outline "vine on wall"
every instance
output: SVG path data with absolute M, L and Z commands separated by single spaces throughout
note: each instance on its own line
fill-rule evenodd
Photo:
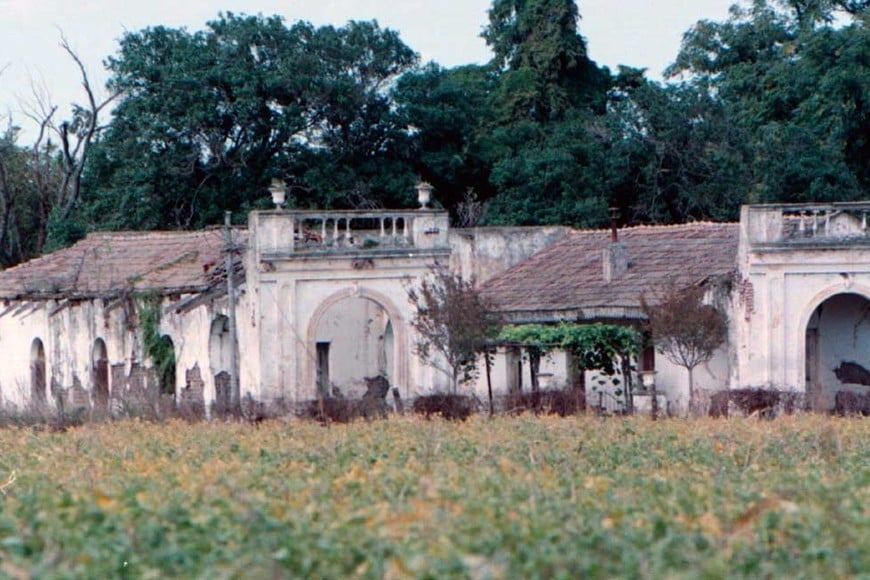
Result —
M 176 360 L 173 342 L 169 336 L 160 334 L 159 330 L 162 296 L 152 293 L 138 296 L 136 301 L 138 317 L 142 331 L 143 350 L 145 356 L 151 360 L 159 382 L 161 392 L 165 394 L 174 394 L 176 382 Z

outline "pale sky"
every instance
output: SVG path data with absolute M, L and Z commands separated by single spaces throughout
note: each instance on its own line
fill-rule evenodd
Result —
M 315 24 L 343 24 L 350 20 L 377 20 L 381 26 L 398 30 L 404 42 L 421 55 L 422 62 L 433 60 L 446 67 L 462 64 L 487 62 L 491 55 L 479 34 L 487 21 L 488 0 L 125 0 L 0 0 L 0 101 L 0 118 L 11 113 L 17 123 L 26 127 L 21 104 L 33 101 L 30 79 L 36 79 L 65 116 L 72 102 L 85 100 L 74 65 L 59 45 L 61 30 L 86 65 L 93 84 L 102 87 L 107 77 L 101 65 L 104 59 L 115 52 L 122 33 L 156 25 L 200 30 L 221 11 L 249 14 L 282 15 L 288 23 L 304 19 Z M 676 56 L 683 33 L 699 19 L 724 20 L 734 0 L 579 0 L 581 34 L 587 39 L 591 59 L 614 70 L 620 64 L 647 68 L 650 77 L 657 78 Z M 31 140 L 27 132 L 20 142 Z

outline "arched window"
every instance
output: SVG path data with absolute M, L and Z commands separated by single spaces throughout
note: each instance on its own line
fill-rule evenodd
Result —
M 215 382 L 215 392 L 214 409 L 219 415 L 227 413 L 230 409 L 231 397 L 232 347 L 230 339 L 230 332 L 229 317 L 219 314 L 212 322 L 209 341 L 209 355 L 211 372 Z
M 161 335 L 155 342 L 150 352 L 150 356 L 152 360 L 159 384 L 161 393 L 166 394 L 175 394 L 176 390 L 176 358 L 173 340 L 167 335 Z
M 44 403 L 46 400 L 46 364 L 45 351 L 43 343 L 40 338 L 35 338 L 32 343 L 31 350 L 31 362 L 30 366 L 31 374 L 31 398 L 34 403 Z
M 92 350 L 91 362 L 92 374 L 92 391 L 93 403 L 96 409 L 103 411 L 108 410 L 109 392 L 109 365 L 106 345 L 103 339 L 99 338 L 94 343 Z

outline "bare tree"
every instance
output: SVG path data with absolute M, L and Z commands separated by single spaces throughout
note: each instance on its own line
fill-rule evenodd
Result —
M 652 302 L 646 296 L 642 297 L 642 308 L 648 320 L 647 325 L 657 349 L 671 362 L 688 370 L 690 407 L 696 402 L 694 386 L 693 372 L 696 367 L 709 361 L 726 339 L 727 325 L 724 315 L 713 306 L 704 303 L 705 289 L 702 285 L 693 285 L 682 288 L 673 286 L 666 289 L 658 301 Z
M 476 227 L 482 220 L 486 211 L 486 204 L 480 200 L 473 188 L 468 188 L 461 201 L 456 206 L 456 226 L 463 228 L 467 228 Z
M 113 92 L 104 98 L 98 98 L 82 61 L 65 37 L 61 34 L 61 46 L 77 67 L 86 99 L 85 105 L 74 104 L 71 119 L 56 121 L 57 106 L 52 104 L 47 92 L 32 83 L 33 103 L 24 112 L 38 127 L 37 135 L 31 148 L 31 164 L 32 178 L 40 199 L 40 225 L 37 243 L 37 252 L 41 252 L 45 243 L 49 218 L 53 210 L 60 221 L 69 219 L 81 195 L 81 179 L 92 145 L 104 127 L 99 123 L 100 115 L 120 93 Z
M 484 350 L 497 331 L 500 321 L 493 307 L 475 286 L 473 280 L 467 280 L 439 265 L 434 268 L 432 276 L 423 280 L 418 288 L 408 288 L 408 298 L 417 311 L 411 326 L 418 332 L 417 352 L 421 358 L 450 377 L 452 392 L 456 392 L 460 383 L 472 378 L 476 372 L 477 355 Z

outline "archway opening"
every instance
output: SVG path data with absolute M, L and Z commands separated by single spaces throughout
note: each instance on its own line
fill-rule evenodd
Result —
M 214 411 L 220 415 L 229 412 L 231 404 L 231 383 L 232 349 L 230 338 L 230 332 L 229 317 L 219 314 L 213 321 L 210 329 L 209 348 L 210 370 L 214 380 L 215 390 Z
M 92 373 L 92 389 L 94 406 L 97 410 L 104 411 L 108 410 L 109 394 L 109 364 L 106 344 L 103 339 L 99 338 L 95 340 L 92 350 L 92 359 L 91 363 Z
M 841 391 L 866 392 L 870 384 L 870 300 L 863 296 L 851 293 L 835 294 L 821 303 L 812 314 L 807 325 L 805 337 L 805 385 L 809 406 L 818 412 L 833 409 L 837 393 Z
M 151 351 L 151 356 L 159 387 L 161 393 L 174 395 L 176 391 L 176 356 L 173 340 L 167 335 L 162 335 L 157 340 Z
M 32 343 L 31 350 L 31 362 L 30 366 L 31 382 L 31 399 L 33 403 L 38 404 L 46 403 L 46 364 L 45 351 L 43 343 L 40 338 L 35 338 Z
M 396 343 L 392 322 L 387 311 L 381 304 L 369 298 L 351 296 L 342 299 L 328 307 L 318 321 L 314 343 L 310 347 L 315 358 L 317 390 L 321 396 L 333 396 L 360 397 L 365 394 L 372 379 L 383 376 L 391 385 L 396 376 Z

